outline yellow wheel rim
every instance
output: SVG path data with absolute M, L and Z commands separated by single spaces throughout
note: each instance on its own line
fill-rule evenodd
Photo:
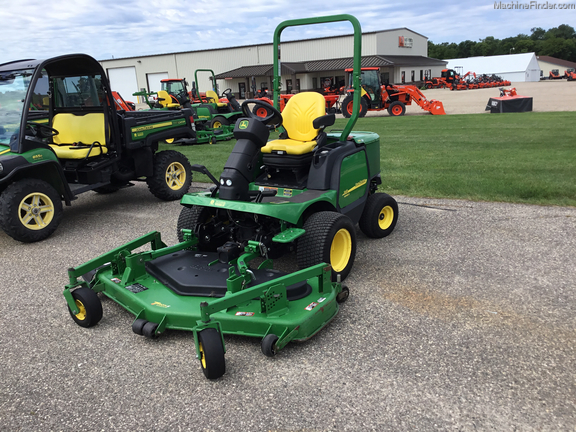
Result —
M 77 307 L 79 312 L 74 316 L 78 319 L 78 320 L 83 321 L 86 319 L 86 309 L 82 302 L 78 300 L 75 300 L 76 307 Z
M 340 272 L 344 270 L 348 264 L 350 259 L 352 248 L 352 239 L 348 230 L 341 228 L 336 234 L 333 239 L 330 251 L 330 262 L 335 272 Z
M 173 190 L 179 190 L 184 184 L 186 180 L 186 172 L 184 167 L 181 163 L 177 162 L 172 162 L 168 167 L 166 171 L 166 182 L 169 187 Z
M 385 206 L 381 211 L 379 214 L 378 219 L 378 224 L 380 228 L 380 229 L 384 230 L 388 229 L 391 225 L 393 221 L 394 217 L 394 210 L 389 206 Z
M 202 343 L 199 343 L 200 360 L 202 365 L 203 369 L 206 369 L 206 361 L 204 352 L 203 348 Z
M 20 202 L 19 209 L 19 217 L 22 224 L 27 228 L 31 230 L 40 230 L 45 228 L 50 224 L 53 219 L 55 210 L 53 202 L 47 195 L 36 192 L 28 195 Z
M 219 121 L 215 121 L 213 124 L 213 128 L 215 129 L 219 129 L 222 128 L 222 123 Z
M 174 138 L 170 138 L 165 140 L 166 142 L 166 143 L 170 144 L 174 142 Z

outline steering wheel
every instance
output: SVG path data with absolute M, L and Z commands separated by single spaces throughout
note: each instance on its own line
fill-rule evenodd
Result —
M 33 136 L 40 138 L 46 138 L 55 136 L 59 134 L 59 131 L 45 124 L 40 123 L 28 122 L 27 127 L 31 129 Z
M 229 97 L 229 96 L 232 92 L 232 89 L 230 88 L 225 89 L 222 93 L 222 97 L 230 98 Z
M 282 114 L 275 107 L 264 101 L 252 99 L 248 99 L 243 102 L 241 106 L 242 112 L 246 117 L 263 122 L 269 129 L 275 129 L 281 126 L 283 121 Z M 262 108 L 266 110 L 267 115 L 263 116 L 258 115 L 259 108 Z M 250 108 L 250 105 L 255 105 L 255 108 Z

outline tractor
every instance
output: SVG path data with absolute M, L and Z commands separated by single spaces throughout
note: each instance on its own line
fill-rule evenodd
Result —
M 262 338 L 260 345 L 264 355 L 272 357 L 291 341 L 306 341 L 334 319 L 350 290 L 342 283 L 352 269 L 357 248 L 356 223 L 367 237 L 379 239 L 392 234 L 398 218 L 398 205 L 392 196 L 376 192 L 380 184 L 380 139 L 376 133 L 351 131 L 358 117 L 357 108 L 342 131 L 326 131 L 335 121 L 335 114 L 326 114 L 325 99 L 316 91 L 294 94 L 281 114 L 278 108 L 280 85 L 280 34 L 287 27 L 349 20 L 354 28 L 354 66 L 352 74 L 355 107 L 360 107 L 361 28 L 357 19 L 347 14 L 281 22 L 274 34 L 274 106 L 262 101 L 248 100 L 242 103 L 242 116 L 235 124 L 234 135 L 237 141 L 218 180 L 204 166 L 194 165 L 191 169 L 208 175 L 214 184 L 210 190 L 184 195 L 176 229 L 179 243 L 170 247 L 163 243 L 158 232 L 150 233 L 68 271 L 69 282 L 63 293 L 73 320 L 82 327 L 92 327 L 102 319 L 102 307 L 97 292 L 111 298 L 135 316 L 131 331 L 151 339 L 170 329 L 193 331 L 197 357 L 206 378 L 215 380 L 225 373 L 224 333 Z M 295 251 L 300 270 L 287 273 L 274 269 L 272 260 Z M 280 129 L 280 138 L 269 141 L 270 131 Z M 268 115 L 261 117 L 256 114 L 257 107 L 264 107 Z M 147 244 L 151 250 L 142 250 Z
M 424 110 L 429 112 L 434 115 L 446 115 L 442 102 L 435 100 L 428 101 L 420 90 L 415 85 L 402 85 L 382 84 L 378 67 L 367 67 L 361 69 L 362 79 L 360 106 L 360 117 L 364 117 L 368 111 L 375 111 L 388 110 L 389 115 L 394 116 L 400 116 L 405 114 L 406 110 L 406 105 L 411 105 L 413 101 Z M 348 83 L 347 95 L 344 99 L 341 105 L 342 114 L 347 118 L 351 117 L 354 110 L 353 104 L 354 100 L 354 89 L 352 86 L 352 69 L 345 69 L 348 76 Z

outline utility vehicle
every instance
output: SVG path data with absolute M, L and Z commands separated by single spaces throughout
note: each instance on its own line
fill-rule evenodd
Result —
M 192 178 L 189 160 L 177 151 L 159 151 L 159 143 L 168 138 L 194 138 L 191 110 L 146 112 L 118 110 L 106 76 L 99 63 L 89 55 L 71 54 L 43 60 L 20 60 L 0 65 L 0 225 L 5 232 L 18 241 L 33 242 L 45 239 L 55 231 L 63 215 L 62 200 L 68 206 L 79 194 L 89 191 L 104 193 L 113 192 L 138 180 L 146 181 L 151 192 L 162 200 L 178 200 L 188 191 Z

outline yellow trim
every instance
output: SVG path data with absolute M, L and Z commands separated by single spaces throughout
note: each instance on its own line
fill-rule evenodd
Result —
M 76 299 L 75 301 L 76 307 L 77 307 L 79 312 L 74 316 L 80 321 L 84 321 L 86 319 L 87 313 L 86 309 L 82 302 L 81 301 Z
M 363 180 L 358 182 L 351 188 L 344 191 L 342 195 L 344 197 L 348 197 L 351 192 L 366 184 L 367 183 L 367 179 L 365 179 Z
M 8 149 L 7 150 L 0 152 L 0 155 L 7 153 L 11 151 L 12 150 Z
M 186 172 L 184 167 L 181 163 L 177 162 L 172 162 L 168 167 L 166 171 L 165 180 L 169 188 L 173 190 L 178 190 L 182 187 L 186 180 Z
M 19 205 L 18 211 L 20 222 L 28 229 L 35 231 L 46 228 L 52 221 L 55 211 L 54 205 L 52 201 L 47 195 L 40 193 L 31 193 L 22 199 Z
M 203 347 L 201 342 L 199 342 L 200 361 L 201 361 L 202 367 L 204 369 L 206 369 L 206 361 Z
M 393 221 L 394 217 L 394 212 L 393 208 L 389 206 L 385 206 L 381 211 L 378 218 L 378 222 L 380 229 L 384 230 L 388 229 L 391 225 Z
M 352 241 L 351 236 L 348 230 L 342 227 L 335 235 L 332 241 L 330 252 L 330 262 L 335 272 L 340 272 L 344 270 L 348 264 L 350 259 L 352 248 Z
M 151 125 L 133 128 L 131 130 L 132 133 L 150 130 L 163 127 L 170 126 L 174 123 L 170 122 L 165 122 L 163 123 L 159 123 Z

